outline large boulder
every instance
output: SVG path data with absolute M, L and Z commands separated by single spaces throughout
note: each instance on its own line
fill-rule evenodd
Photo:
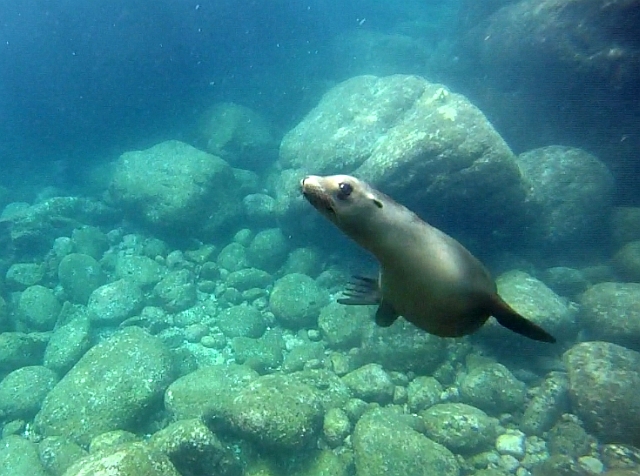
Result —
M 241 213 L 241 197 L 238 192 L 239 188 L 232 167 L 221 158 L 199 150 L 187 144 L 177 141 L 166 141 L 145 150 L 126 152 L 118 159 L 109 191 L 111 199 L 125 210 L 127 214 L 141 220 L 147 225 L 165 232 L 180 230 L 188 230 L 213 232 L 220 229 L 226 224 Z
M 404 203 L 438 225 L 458 223 L 469 224 L 468 229 L 477 224 L 479 230 L 499 230 L 508 235 L 526 220 L 525 191 L 513 153 L 483 114 L 463 96 L 417 76 L 394 75 L 385 77 L 357 76 L 341 83 L 326 93 L 318 105 L 293 129 L 285 135 L 281 144 L 279 162 L 282 171 L 275 186 L 279 212 L 294 219 L 297 227 L 304 211 L 299 197 L 298 182 L 307 173 L 320 174 L 348 173 L 359 177 Z
M 605 442 L 625 443 L 636 446 L 640 445 L 640 399 L 638 399 L 638 388 L 640 388 L 640 353 L 609 343 L 595 341 L 581 343 L 574 346 L 565 353 L 564 357 L 569 379 L 569 390 L 574 412 L 582 419 L 586 428 Z
M 161 398 L 172 377 L 172 363 L 168 352 L 161 341 L 137 327 L 130 327 L 123 330 L 89 350 L 44 399 L 40 412 L 36 415 L 35 424 L 39 432 L 46 436 L 59 436 L 63 435 L 81 445 L 88 445 L 92 438 L 107 431 L 133 428 Z

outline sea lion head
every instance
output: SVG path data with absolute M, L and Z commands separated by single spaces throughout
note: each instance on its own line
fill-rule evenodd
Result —
M 357 241 L 367 228 L 366 224 L 376 221 L 376 217 L 384 206 L 384 201 L 382 196 L 367 184 L 352 176 L 346 175 L 336 175 L 332 176 L 306 176 L 300 183 L 303 196 L 323 215 L 349 236 Z

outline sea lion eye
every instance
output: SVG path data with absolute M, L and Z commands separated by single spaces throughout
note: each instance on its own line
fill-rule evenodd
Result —
M 346 182 L 341 182 L 338 186 L 339 191 L 337 195 L 339 199 L 343 200 L 347 198 L 353 191 L 353 187 L 350 183 Z

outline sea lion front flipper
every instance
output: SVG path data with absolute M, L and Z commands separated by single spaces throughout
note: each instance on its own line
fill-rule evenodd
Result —
M 377 279 L 361 276 L 353 276 L 353 280 L 347 284 L 346 288 L 342 293 L 344 297 L 337 299 L 338 303 L 346 305 L 375 305 L 381 303 L 381 296 Z
M 399 315 L 391 305 L 382 300 L 376 312 L 375 319 L 376 324 L 381 327 L 389 327 L 395 322 Z
M 505 302 L 501 298 L 497 297 L 492 308 L 491 313 L 501 325 L 517 333 L 534 340 L 550 343 L 555 343 L 556 339 L 541 327 L 520 315 Z

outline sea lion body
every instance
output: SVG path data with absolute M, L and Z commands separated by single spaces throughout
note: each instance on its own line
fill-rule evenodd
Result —
M 420 219 L 417 215 L 357 178 L 345 175 L 327 177 L 309 176 L 301 181 L 302 193 L 308 201 L 348 236 L 373 254 L 380 263 L 380 275 L 378 281 L 360 278 L 339 302 L 346 304 L 379 304 L 375 322 L 388 327 L 400 315 L 418 327 L 432 334 L 444 337 L 460 337 L 478 330 L 492 314 L 503 326 L 535 340 L 554 342 L 554 338 L 540 327 L 521 316 L 500 298 L 494 281 L 483 264 L 456 240 Z

